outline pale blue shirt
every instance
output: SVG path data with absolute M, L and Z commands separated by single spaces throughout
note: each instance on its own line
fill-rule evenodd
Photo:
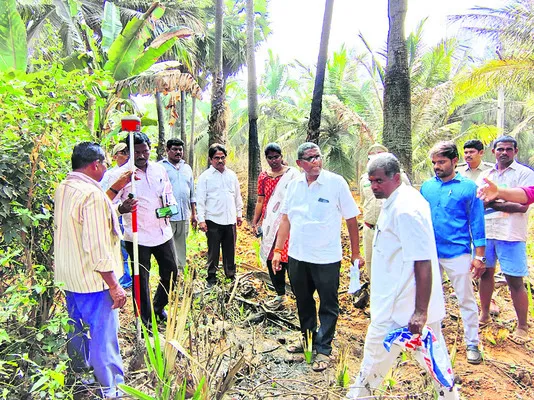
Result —
M 194 191 L 194 182 L 192 168 L 182 160 L 175 166 L 168 159 L 164 159 L 159 162 L 166 170 L 173 189 L 173 193 L 178 205 L 178 213 L 170 218 L 171 221 L 180 221 L 189 220 L 191 215 L 191 204 L 196 203 Z

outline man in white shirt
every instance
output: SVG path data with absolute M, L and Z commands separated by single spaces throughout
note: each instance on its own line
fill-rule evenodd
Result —
M 219 254 L 222 246 L 223 268 L 227 278 L 234 279 L 236 271 L 235 259 L 236 225 L 241 227 L 243 203 L 241 196 L 239 184 L 236 174 L 225 166 L 227 153 L 225 147 L 220 144 L 212 144 L 208 151 L 210 167 L 199 176 L 196 189 L 198 228 L 206 233 L 208 248 L 208 258 L 206 266 L 208 270 L 207 285 L 212 288 L 217 281 L 216 275 L 219 259 Z
M 368 170 L 369 178 L 374 195 L 378 198 L 385 199 L 377 224 L 373 247 L 373 268 L 371 272 L 371 323 L 367 332 L 364 350 L 364 357 L 356 380 L 347 394 L 348 399 L 365 398 L 373 395 L 373 391 L 381 386 L 383 380 L 401 350 L 401 346 L 393 346 L 389 353 L 385 348 L 383 343 L 386 336 L 393 330 L 407 326 L 412 334 L 421 334 L 425 324 L 431 327 L 445 353 L 450 366 L 445 342 L 441 333 L 441 320 L 445 315 L 445 310 L 435 241 L 430 209 L 429 205 L 419 192 L 401 182 L 400 163 L 391 153 L 382 153 L 369 163 Z M 448 389 L 434 382 L 440 399 L 460 399 L 455 388 Z
M 491 300 L 494 287 L 494 274 L 497 259 L 508 284 L 518 320 L 517 328 L 514 335 L 517 341 L 522 341 L 528 338 L 528 297 L 522 278 L 529 275 L 526 251 L 528 216 L 528 205 L 499 200 L 485 202 L 486 252 L 486 270 L 480 278 L 480 300 L 481 306 L 480 325 L 491 323 L 490 308 Z M 488 178 L 499 186 L 509 188 L 534 185 L 534 171 L 513 159 L 518 153 L 517 142 L 512 136 L 502 136 L 494 142 L 492 151 L 496 158 L 496 165 L 492 168 L 482 172 L 477 181 L 479 187 L 484 184 L 483 178 Z
M 274 271 L 279 271 L 282 249 L 289 234 L 288 271 L 291 284 L 296 298 L 301 330 L 304 337 L 310 332 L 313 336 L 313 345 L 317 353 L 312 369 L 318 372 L 327 368 L 339 312 L 338 294 L 340 266 L 342 257 L 341 236 L 341 224 L 343 217 L 346 221 L 351 243 L 351 262 L 358 260 L 361 266 L 365 263 L 359 251 L 359 233 L 356 218 L 359 212 L 346 181 L 341 176 L 322 169 L 322 157 L 319 147 L 313 143 L 305 143 L 299 146 L 297 153 L 297 165 L 305 171 L 302 175 L 290 182 L 281 210 L 282 220 L 279 229 L 272 262 Z M 317 318 L 316 303 L 313 297 L 316 290 L 319 294 L 320 304 L 319 313 L 320 327 L 317 331 Z M 288 352 L 303 352 L 302 346 L 289 346 Z

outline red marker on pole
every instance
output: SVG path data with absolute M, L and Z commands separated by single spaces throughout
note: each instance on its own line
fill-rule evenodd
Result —
M 136 319 L 136 323 L 138 338 L 141 338 L 141 328 L 139 322 L 140 304 L 141 304 L 140 293 L 139 263 L 138 248 L 138 234 L 137 213 L 137 209 L 132 211 L 132 225 L 133 247 L 133 273 L 134 277 L 133 281 L 135 306 L 134 308 Z M 131 192 L 128 196 L 135 197 L 136 193 L 135 186 L 135 163 L 134 140 L 134 133 L 141 131 L 141 119 L 135 116 L 129 116 L 121 119 L 121 130 L 129 132 L 129 149 L 130 151 L 129 166 L 132 172 L 131 179 Z

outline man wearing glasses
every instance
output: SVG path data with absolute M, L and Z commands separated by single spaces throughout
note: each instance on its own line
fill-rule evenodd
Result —
M 198 225 L 200 230 L 206 233 L 208 248 L 208 257 L 206 266 L 208 271 L 207 282 L 208 289 L 212 287 L 217 283 L 216 275 L 219 259 L 220 250 L 222 247 L 223 268 L 227 278 L 234 279 L 236 271 L 235 259 L 236 225 L 241 227 L 243 203 L 241 196 L 239 184 L 236 174 L 225 166 L 227 153 L 225 147 L 220 144 L 212 144 L 208 151 L 210 167 L 199 176 L 196 189 L 197 211 Z
M 498 259 L 508 285 L 518 320 L 517 328 L 514 334 L 516 341 L 523 342 L 528 338 L 528 297 L 522 278 L 529 275 L 526 253 L 526 247 L 528 216 L 528 206 L 523 204 L 500 200 L 484 201 L 485 209 L 486 249 L 486 269 L 480 280 L 480 300 L 481 306 L 480 325 L 485 325 L 492 321 L 490 314 L 490 304 L 494 286 L 494 280 L 495 266 Z M 496 165 L 491 169 L 482 172 L 477 181 L 479 187 L 484 185 L 484 178 L 490 179 L 498 186 L 508 188 L 534 185 L 534 172 L 529 168 L 517 162 L 514 158 L 518 154 L 517 142 L 512 136 L 502 136 L 494 142 L 492 151 L 496 158 Z
M 183 160 L 184 148 L 184 142 L 180 139 L 174 138 L 167 141 L 166 146 L 167 154 L 167 158 L 160 161 L 161 164 L 166 170 L 173 189 L 173 193 L 177 203 L 177 214 L 170 217 L 170 221 L 172 228 L 178 268 L 182 270 L 186 263 L 186 239 L 189 233 L 189 222 L 195 230 L 197 225 L 196 212 L 196 201 L 194 195 L 194 182 L 192 168 Z
M 360 212 L 353 198 L 347 183 L 341 176 L 322 169 L 323 162 L 319 147 L 313 143 L 305 143 L 299 146 L 297 153 L 297 165 L 305 172 L 290 182 L 281 210 L 282 220 L 279 229 L 272 262 L 274 272 L 281 270 L 281 256 L 284 244 L 289 234 L 288 266 L 289 278 L 296 298 L 301 330 L 304 337 L 311 333 L 314 347 L 317 353 L 312 369 L 317 372 L 328 368 L 339 310 L 338 295 L 340 266 L 342 257 L 341 234 L 341 219 L 345 218 L 351 242 L 351 262 L 358 260 L 361 267 L 365 263 L 359 251 L 359 233 L 356 218 Z M 320 302 L 319 313 L 320 327 L 317 331 L 317 316 L 316 305 L 313 295 L 318 292 Z M 288 352 L 303 352 L 303 346 L 288 346 Z

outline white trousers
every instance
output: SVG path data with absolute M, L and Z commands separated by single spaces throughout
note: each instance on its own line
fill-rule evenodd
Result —
M 365 342 L 364 351 L 364 356 L 359 373 L 355 376 L 355 381 L 350 387 L 346 397 L 348 399 L 367 399 L 374 398 L 373 391 L 381 386 L 384 378 L 392 366 L 402 349 L 401 346 L 393 345 L 388 353 L 384 346 L 383 341 L 388 333 L 401 327 L 393 321 L 389 321 L 381 324 L 371 324 L 368 329 Z M 460 398 L 455 386 L 451 389 L 442 386 L 433 379 L 434 386 L 440 400 L 459 400 Z M 429 325 L 445 350 L 447 349 L 441 330 L 441 321 Z M 427 367 L 420 361 L 422 368 L 426 371 Z M 447 355 L 450 367 L 450 360 L 448 354 Z
M 369 281 L 370 280 L 371 274 L 372 255 L 373 247 L 373 242 L 375 230 L 370 228 L 366 225 L 364 225 L 363 230 L 363 246 L 365 261 L 365 265 L 367 272 Z
M 464 336 L 466 345 L 479 345 L 479 340 L 478 332 L 479 330 L 478 309 L 472 283 L 472 275 L 470 271 L 471 261 L 471 254 L 465 254 L 458 257 L 448 259 L 440 258 L 439 263 L 441 271 L 445 271 L 455 291 L 464 327 Z

